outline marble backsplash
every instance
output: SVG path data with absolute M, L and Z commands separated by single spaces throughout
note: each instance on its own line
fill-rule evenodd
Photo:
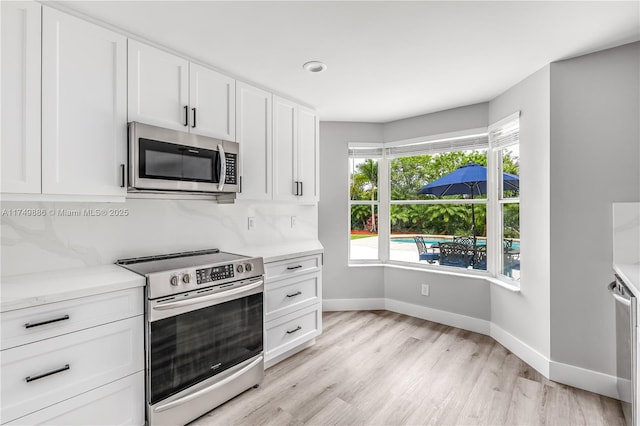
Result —
M 628 202 L 630 203 L 613 203 L 613 261 L 617 264 L 631 264 L 640 265 L 640 203 Z
M 242 201 L 227 205 L 204 200 L 176 200 L 130 199 L 125 203 L 3 202 L 1 222 L 1 276 L 8 276 L 26 273 L 107 264 L 123 258 L 218 247 L 222 250 L 241 253 L 248 247 L 317 239 L 318 233 L 317 205 L 309 205 L 274 203 L 250 203 Z M 255 229 L 248 230 L 248 217 L 255 217 Z M 296 216 L 296 227 L 291 226 L 291 216 Z M 27 217 L 25 209 L 36 215 Z

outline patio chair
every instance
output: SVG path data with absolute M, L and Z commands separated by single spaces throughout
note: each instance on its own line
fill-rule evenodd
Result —
M 473 251 L 468 244 L 453 242 L 444 242 L 439 244 L 440 253 L 439 264 L 445 266 L 450 266 L 466 268 L 472 264 L 473 256 Z
M 422 236 L 414 236 L 414 240 L 417 246 L 419 254 L 419 260 L 426 260 L 427 262 L 432 264 L 439 259 L 439 254 L 435 252 L 434 248 L 427 248 Z
M 487 268 L 487 246 L 477 246 L 473 253 L 473 260 L 472 265 L 473 269 L 486 270 Z
M 474 240 L 473 237 L 469 236 L 454 236 L 453 238 L 453 242 L 456 243 L 472 245 L 474 244 Z

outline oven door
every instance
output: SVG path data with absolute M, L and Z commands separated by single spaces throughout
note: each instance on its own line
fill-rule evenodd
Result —
M 261 382 L 264 374 L 263 354 L 263 280 L 247 282 L 229 290 L 211 294 L 201 289 L 193 294 L 182 294 L 168 300 L 150 301 L 148 305 L 150 320 L 153 312 L 159 312 L 156 319 L 147 322 L 147 387 L 148 417 L 150 424 L 185 423 L 209 411 L 233 396 Z

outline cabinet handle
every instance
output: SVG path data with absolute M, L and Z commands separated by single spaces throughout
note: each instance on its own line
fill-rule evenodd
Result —
M 303 183 L 302 181 L 298 182 L 300 183 L 300 191 L 299 195 L 302 196 L 303 196 Z
M 301 326 L 297 326 L 295 329 L 291 330 L 287 330 L 286 333 L 288 334 L 292 334 L 302 329 L 302 327 Z
M 121 172 L 121 185 L 120 185 L 123 189 L 125 186 L 125 164 L 121 164 L 120 166 Z
M 239 176 L 239 193 L 242 193 L 242 176 Z
M 302 265 L 298 265 L 294 266 L 290 266 L 285 269 L 289 270 L 293 270 L 297 269 L 302 268 Z
M 195 128 L 196 126 L 196 108 L 192 108 L 193 116 L 193 121 L 192 128 Z
M 70 365 L 66 364 L 65 366 L 58 369 L 54 370 L 38 375 L 32 377 L 28 375 L 25 379 L 27 383 L 44 378 L 45 377 L 53 375 L 70 369 Z
M 184 106 L 185 116 L 185 122 L 182 124 L 186 127 L 188 127 L 188 106 L 186 105 Z
M 286 295 L 287 298 L 291 298 L 302 294 L 301 291 L 297 291 L 293 293 L 291 293 Z
M 64 315 L 64 316 L 57 318 L 40 322 L 36 323 L 28 323 L 24 324 L 25 328 L 30 328 L 44 325 L 70 319 L 69 315 Z
M 298 195 L 298 182 L 296 181 L 294 181 L 294 187 L 293 191 L 296 196 Z

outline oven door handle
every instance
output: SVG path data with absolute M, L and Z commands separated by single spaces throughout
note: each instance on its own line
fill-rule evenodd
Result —
M 153 310 L 166 310 L 186 306 L 193 305 L 208 301 L 225 298 L 231 296 L 240 294 L 259 287 L 265 283 L 262 279 L 258 281 L 248 285 L 222 292 L 204 296 L 162 304 L 153 306 Z
M 153 409 L 154 412 L 161 412 L 186 403 L 203 395 L 216 390 L 234 380 L 243 375 L 260 363 L 263 362 L 263 356 L 260 356 L 252 362 L 238 371 L 218 382 L 206 388 L 202 389 L 178 399 L 158 406 Z
M 608 285 L 608 290 L 615 300 L 622 304 L 626 306 L 630 306 L 631 304 L 631 300 L 630 298 L 626 298 L 618 293 L 616 287 L 617 282 L 615 281 Z

